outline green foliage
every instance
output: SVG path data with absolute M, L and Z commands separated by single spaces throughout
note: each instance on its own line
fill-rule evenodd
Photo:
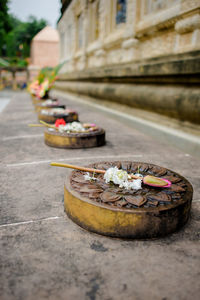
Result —
M 34 16 L 30 16 L 27 22 L 23 22 L 18 19 L 14 16 L 8 13 L 8 6 L 9 0 L 0 0 L 0 56 L 12 57 L 19 56 L 23 58 L 30 56 L 30 44 L 33 37 L 41 30 L 47 25 L 47 21 L 43 19 L 37 20 Z
M 42 98 L 46 97 L 48 95 L 48 91 L 52 88 L 55 81 L 57 80 L 58 76 L 57 76 L 59 71 L 66 62 L 62 62 L 64 63 L 59 64 L 55 67 L 46 67 L 42 68 L 37 76 L 29 85 L 28 89 L 32 95 L 37 95 L 37 97 Z
M 12 57 L 8 59 L 8 60 L 10 64 L 10 66 L 24 67 L 28 65 L 27 61 L 24 59 L 22 59 L 18 57 Z
M 65 63 L 66 62 L 64 62 L 59 64 L 55 67 L 45 67 L 41 69 L 37 77 L 37 78 L 39 82 L 39 84 L 41 84 L 47 77 L 50 83 L 51 83 L 55 81 L 56 76 L 57 76 L 59 71 Z
M 0 57 L 0 66 L 3 67 L 25 67 L 29 64 L 28 63 L 26 59 L 22 59 L 18 57 L 13 57 L 5 59 L 4 59 Z
M 6 0 L 0 0 L 0 56 L 5 55 L 6 51 L 6 34 L 12 29 L 12 25 L 10 17 L 8 13 L 8 1 Z
M 27 22 L 22 22 L 17 19 L 13 17 L 12 16 L 12 21 L 15 25 L 12 31 L 10 31 L 6 38 L 7 50 L 7 56 L 14 56 L 19 55 L 25 58 L 26 57 L 30 56 L 30 44 L 33 37 L 48 24 L 47 23 L 44 19 L 38 20 L 32 16 L 30 16 Z

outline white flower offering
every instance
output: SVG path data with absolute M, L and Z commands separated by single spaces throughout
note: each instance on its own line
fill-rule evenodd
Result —
M 118 169 L 117 167 L 113 167 L 108 169 L 107 169 L 104 175 L 104 180 L 105 178 L 106 183 L 112 182 L 115 184 L 119 185 L 119 187 L 124 188 L 129 190 L 131 189 L 138 190 L 142 188 L 141 186 L 142 182 L 142 176 L 141 179 L 137 179 L 131 180 L 131 177 L 126 171 Z
M 146 185 L 153 186 L 153 187 L 166 188 L 171 187 L 172 183 L 171 181 L 165 178 L 162 178 L 156 177 L 152 175 L 148 175 L 144 176 L 138 172 L 137 174 L 132 174 L 134 173 L 129 174 L 125 171 L 116 167 L 112 167 L 106 170 L 104 170 L 93 168 L 89 168 L 72 165 L 69 164 L 51 163 L 51 165 L 65 167 L 74 169 L 87 172 L 84 178 L 87 180 L 97 180 L 99 179 L 94 177 L 95 173 L 100 174 L 104 174 L 104 178 L 106 182 L 107 183 L 112 182 L 115 184 L 119 185 L 120 188 L 131 189 L 137 190 L 142 189 L 142 183 Z M 89 172 L 93 173 L 93 174 L 92 178 L 89 174 Z M 180 186 L 179 189 L 181 188 Z
M 43 109 L 41 110 L 41 114 L 48 115 L 59 115 L 66 114 L 67 116 L 68 112 L 63 108 L 53 108 L 49 110 Z
M 94 173 L 93 176 L 90 176 L 89 172 L 87 172 L 84 176 L 85 181 L 86 180 L 90 180 L 88 181 L 94 180 L 94 181 L 98 179 L 94 177 Z
M 50 111 L 52 115 L 55 114 L 57 115 L 66 113 L 67 114 L 66 110 L 63 108 L 54 108 L 50 110 Z
M 68 123 L 65 125 L 59 125 L 58 130 L 58 131 L 62 133 L 65 132 L 69 133 L 72 132 L 82 132 L 86 131 L 86 128 L 84 127 L 83 126 L 80 122 L 71 122 L 73 123 Z
M 43 107 L 52 105 L 56 102 L 55 101 L 51 99 L 48 99 L 42 103 L 42 106 L 45 106 Z
M 49 115 L 49 111 L 45 109 L 42 109 L 41 112 L 41 114 L 45 115 Z

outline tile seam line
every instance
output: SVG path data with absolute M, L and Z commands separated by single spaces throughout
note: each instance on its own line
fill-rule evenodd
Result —
M 29 135 L 17 136 L 13 136 L 2 138 L 1 141 L 7 141 L 17 139 L 32 138 L 41 137 L 44 135 L 42 134 L 39 134 L 35 135 Z
M 0 228 L 13 226 L 17 226 L 36 223 L 43 221 L 45 221 L 56 220 L 64 217 L 60 216 L 54 216 L 52 217 L 42 218 L 40 219 L 32 220 L 17 222 L 4 224 L 0 225 Z
M 66 96 L 64 92 L 57 91 L 55 92 L 66 98 L 71 98 L 71 99 L 83 104 L 85 103 L 93 107 L 100 109 L 100 110 L 120 117 L 125 118 L 128 120 L 136 122 L 140 124 L 145 124 L 143 125 L 149 126 L 160 131 L 164 133 L 167 133 L 173 135 L 177 135 L 181 138 L 188 140 L 194 143 L 194 142 L 200 144 L 200 138 L 196 137 L 197 136 L 187 134 L 176 129 L 171 129 L 163 125 L 159 125 L 159 126 L 150 121 L 146 120 L 142 120 L 141 118 L 135 117 L 134 117 L 123 112 L 120 112 L 116 110 L 109 108 L 105 107 L 95 103 L 91 103 L 91 102 L 85 99 L 84 100 L 80 100 L 74 95 L 69 94 Z
M 91 156 L 87 157 L 82 157 L 68 158 L 58 159 L 54 158 L 50 160 L 41 161 L 27 162 L 15 164 L 6 164 L 6 167 L 14 167 L 30 165 L 34 165 L 46 163 L 49 163 L 54 160 L 59 161 L 67 161 L 78 160 L 91 159 Z M 92 159 L 101 159 L 122 157 L 126 158 L 130 157 L 143 157 L 143 155 L 139 154 L 129 154 L 125 155 L 121 154 L 123 155 L 116 155 L 100 156 L 92 157 Z

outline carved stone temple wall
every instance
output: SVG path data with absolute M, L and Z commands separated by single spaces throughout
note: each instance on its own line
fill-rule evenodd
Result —
M 58 89 L 123 103 L 135 107 L 150 110 L 176 118 L 196 123 L 200 123 L 200 22 L 200 0 L 71 0 L 62 0 L 61 16 L 57 26 L 60 36 L 60 62 L 66 62 L 62 69 L 62 73 L 56 87 Z

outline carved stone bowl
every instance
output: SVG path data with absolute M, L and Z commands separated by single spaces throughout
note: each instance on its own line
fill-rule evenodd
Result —
M 52 147 L 69 149 L 70 148 L 88 148 L 102 146 L 105 144 L 105 133 L 104 129 L 100 128 L 96 130 L 89 132 L 83 133 L 85 132 L 75 133 L 61 133 L 55 130 L 50 128 L 51 129 L 46 129 L 44 133 L 44 138 L 45 144 Z
M 166 178 L 172 182 L 171 187 L 166 188 L 154 187 L 142 184 L 142 190 L 126 190 L 112 183 L 105 183 L 102 174 L 95 174 L 97 180 L 93 181 L 89 181 L 84 178 L 84 172 L 76 170 L 72 171 L 71 175 L 67 177 L 64 188 L 64 204 L 67 215 L 76 223 L 87 230 L 100 234 L 113 237 L 126 238 L 152 238 L 164 236 L 177 230 L 183 226 L 187 221 L 189 217 L 193 192 L 191 184 L 182 176 L 168 169 L 152 164 L 140 162 L 122 161 L 104 162 L 94 164 L 89 166 L 94 168 L 107 170 L 105 169 L 115 166 L 125 170 L 129 173 L 138 173 L 138 168 L 141 175 L 151 175 L 162 178 Z

